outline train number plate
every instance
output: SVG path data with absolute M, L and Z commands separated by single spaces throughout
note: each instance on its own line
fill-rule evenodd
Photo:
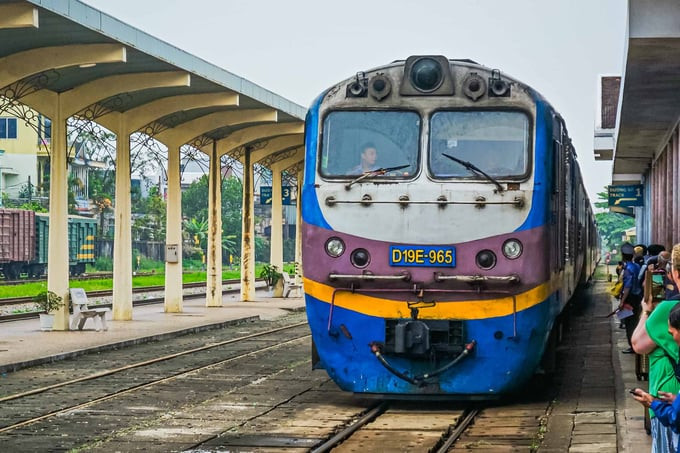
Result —
M 390 247 L 389 265 L 394 266 L 411 266 L 434 267 L 456 267 L 456 257 L 455 248 L 450 246 L 398 246 L 394 245 Z

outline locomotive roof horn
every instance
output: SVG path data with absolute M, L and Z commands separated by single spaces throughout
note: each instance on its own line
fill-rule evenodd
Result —
M 370 79 L 368 86 L 368 91 L 371 97 L 375 98 L 376 100 L 380 101 L 389 95 L 391 91 L 392 84 L 389 78 L 382 74 L 379 74 Z
M 355 81 L 354 81 L 347 85 L 346 93 L 346 97 L 367 97 L 367 78 L 364 72 L 357 72 Z
M 489 97 L 508 97 L 510 94 L 510 86 L 508 82 L 501 79 L 500 76 L 500 70 L 493 68 L 491 77 L 489 79 Z
M 486 91 L 486 81 L 480 76 L 475 72 L 471 72 L 466 78 L 463 83 L 463 93 L 469 98 L 474 101 L 480 98 Z

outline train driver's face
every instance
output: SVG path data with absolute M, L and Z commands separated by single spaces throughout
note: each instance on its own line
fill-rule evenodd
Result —
M 362 159 L 365 164 L 370 165 L 374 165 L 376 161 L 377 157 L 377 150 L 374 148 L 369 147 L 364 150 L 362 154 Z

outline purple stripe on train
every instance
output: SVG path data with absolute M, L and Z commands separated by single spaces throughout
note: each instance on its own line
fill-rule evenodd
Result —
M 304 266 L 305 277 L 311 280 L 335 286 L 347 286 L 343 283 L 332 284 L 328 277 L 330 273 L 345 274 L 357 274 L 363 271 L 369 271 L 377 275 L 394 275 L 407 270 L 411 276 L 409 286 L 416 282 L 424 283 L 425 288 L 434 288 L 469 287 L 469 285 L 451 281 L 441 282 L 434 282 L 434 273 L 439 272 L 445 275 L 464 275 L 501 276 L 516 275 L 520 277 L 520 283 L 512 286 L 512 292 L 516 294 L 532 288 L 547 281 L 550 275 L 550 247 L 547 228 L 543 226 L 528 230 L 514 232 L 462 243 L 438 244 L 455 247 L 455 267 L 406 267 L 390 265 L 390 247 L 394 245 L 419 245 L 417 244 L 402 244 L 368 239 L 305 224 L 303 240 L 303 263 L 315 263 L 314 266 Z M 523 244 L 522 256 L 512 261 L 502 254 L 502 245 L 509 239 L 517 239 Z M 325 251 L 325 242 L 332 237 L 337 237 L 343 240 L 346 246 L 345 252 L 339 258 L 332 258 Z M 476 265 L 476 254 L 483 250 L 490 250 L 495 253 L 497 260 L 495 267 L 486 271 Z M 350 258 L 351 252 L 359 248 L 366 249 L 370 254 L 370 262 L 365 268 L 359 269 L 352 264 Z M 363 282 L 361 287 L 404 287 L 405 283 L 400 281 L 391 285 L 383 282 Z M 452 301 L 460 297 L 451 297 Z

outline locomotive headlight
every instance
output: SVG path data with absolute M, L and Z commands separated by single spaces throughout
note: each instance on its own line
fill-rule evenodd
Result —
M 336 258 L 340 256 L 344 253 L 345 249 L 345 244 L 340 238 L 334 237 L 327 240 L 325 246 L 326 251 L 329 256 Z
M 435 90 L 442 84 L 444 76 L 440 63 L 433 59 L 425 57 L 414 63 L 411 69 L 410 78 L 414 87 L 423 92 L 430 92 Z
M 368 251 L 362 248 L 354 250 L 351 254 L 350 259 L 353 265 L 358 268 L 364 268 L 369 264 L 370 260 L 370 255 Z
M 489 250 L 482 250 L 477 254 L 476 258 L 476 262 L 479 268 L 487 270 L 493 268 L 496 264 L 497 259 L 495 254 Z
M 509 259 L 515 259 L 519 257 L 522 253 L 523 249 L 522 245 L 520 241 L 515 239 L 508 239 L 503 245 L 502 250 L 505 257 Z

